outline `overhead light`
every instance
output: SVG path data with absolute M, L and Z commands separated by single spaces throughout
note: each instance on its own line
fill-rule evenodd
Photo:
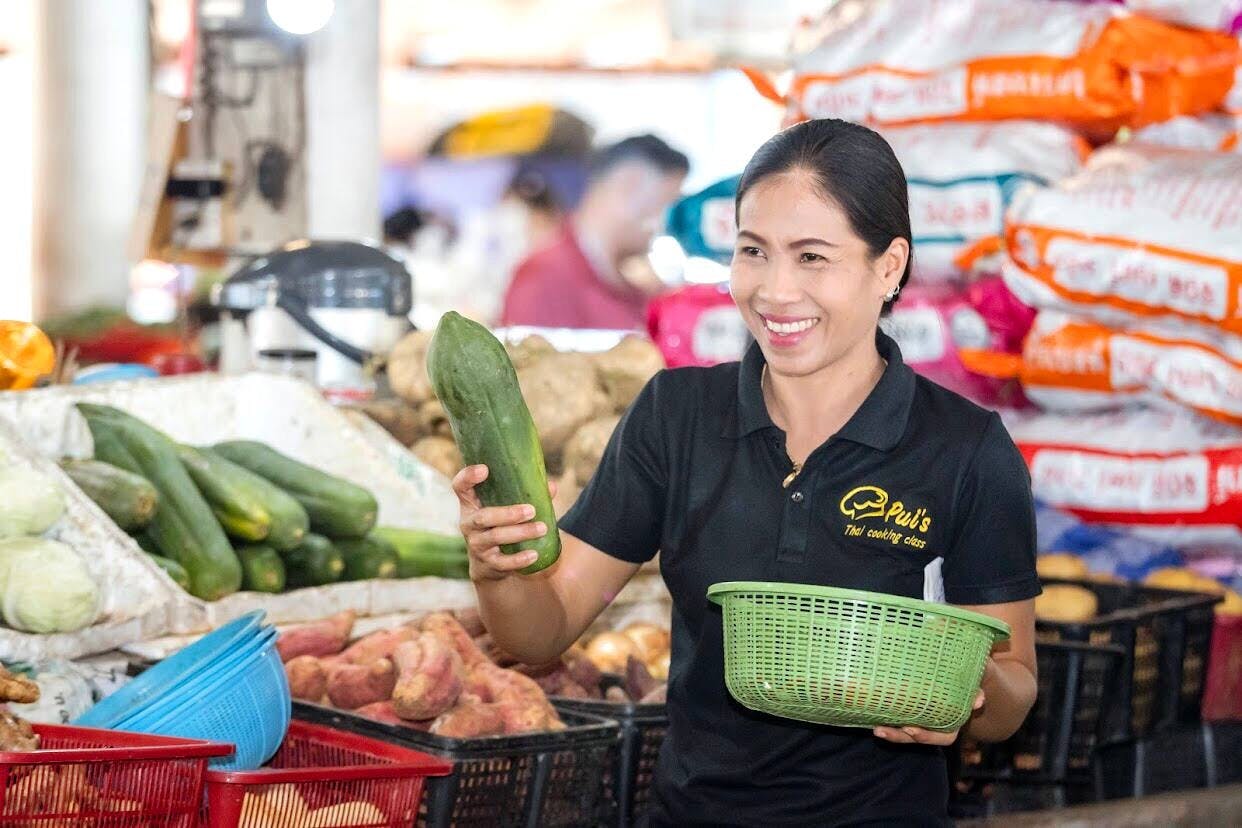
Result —
M 321 29 L 327 24 L 333 13 L 335 4 L 334 0 L 267 0 L 267 10 L 272 22 L 287 32 L 297 35 L 308 35 Z

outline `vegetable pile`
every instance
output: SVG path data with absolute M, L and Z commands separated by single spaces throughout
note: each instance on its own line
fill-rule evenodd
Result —
M 11 462 L 0 467 L 0 616 L 8 626 L 20 631 L 39 634 L 74 632 L 94 624 L 99 612 L 100 592 L 83 559 L 76 550 L 47 536 L 65 512 L 64 496 L 55 479 L 33 468 Z
M 94 459 L 61 461 L 68 475 L 184 589 L 202 600 L 216 600 L 241 589 L 272 593 L 348 580 L 423 576 L 466 578 L 468 567 L 464 541 L 459 537 L 375 526 L 378 508 L 374 495 L 366 489 L 290 458 L 259 442 L 237 440 L 206 447 L 183 446 L 136 417 L 110 406 L 82 403 L 76 406 L 87 422 L 95 444 Z
M 502 668 L 485 653 L 471 633 L 482 635 L 477 613 L 433 612 L 411 623 L 372 633 L 351 642 L 354 613 L 348 612 L 282 632 L 277 644 L 294 698 L 328 705 L 382 722 L 414 728 L 447 737 L 463 738 L 564 729 L 564 725 L 536 680 L 520 672 Z
M 1088 621 L 1098 615 L 1098 597 L 1087 588 L 1069 584 L 1044 585 L 1043 593 L 1035 599 L 1035 612 L 1038 619 L 1052 622 L 1079 623 Z M 1166 567 L 1151 571 L 1143 580 L 1144 586 L 1224 596 L 1224 600 L 1214 608 L 1217 616 L 1242 616 L 1242 596 L 1213 579 L 1184 567 Z M 1124 580 L 1110 574 L 1090 571 L 1082 559 L 1070 553 L 1048 553 L 1037 557 L 1037 572 L 1041 578 L 1100 581 L 1110 583 L 1124 583 Z
M 569 508 L 594 472 L 621 414 L 631 404 L 648 380 L 666 366 L 658 349 L 643 337 L 629 337 L 607 352 L 592 354 L 558 352 L 547 340 L 535 334 L 508 348 L 523 397 L 533 419 L 548 473 L 558 480 L 558 495 L 554 503 L 558 516 Z M 389 405 L 366 408 L 367 412 L 403 442 L 424 462 L 451 478 L 464 464 L 443 406 L 428 377 L 428 353 L 433 333 L 417 330 L 401 341 L 389 355 L 387 371 L 392 390 L 406 403 L 402 408 Z

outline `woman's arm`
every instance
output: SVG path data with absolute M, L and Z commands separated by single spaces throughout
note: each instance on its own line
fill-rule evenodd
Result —
M 506 556 L 498 547 L 539 537 L 546 533 L 545 525 L 532 522 L 533 508 L 527 505 L 482 508 L 473 488 L 487 478 L 486 466 L 472 466 L 462 470 L 453 481 L 461 506 L 461 528 L 469 547 L 471 579 L 474 583 L 482 620 L 498 647 L 527 663 L 538 664 L 554 660 L 580 637 L 597 615 L 612 601 L 640 566 L 621 561 L 562 531 L 562 548 L 557 564 L 533 576 L 521 576 L 516 572 L 534 562 L 535 552 Z
M 961 607 L 1005 621 L 1011 629 L 1010 639 L 997 645 L 988 659 L 972 717 L 963 728 L 968 736 L 981 742 L 998 742 L 1009 738 L 1022 724 L 1034 703 L 1037 691 L 1034 625 L 1034 599 L 1006 603 Z M 897 743 L 915 743 L 948 746 L 956 740 L 960 731 L 943 732 L 908 726 L 874 728 L 875 736 Z
M 982 742 L 998 742 L 1009 738 L 1020 727 L 1034 704 L 1037 690 L 1037 673 L 1034 628 L 1034 599 L 1002 604 L 962 607 L 1002 620 L 1011 627 L 1011 639 L 997 645 L 987 663 L 981 687 L 985 701 L 964 728 L 967 736 Z

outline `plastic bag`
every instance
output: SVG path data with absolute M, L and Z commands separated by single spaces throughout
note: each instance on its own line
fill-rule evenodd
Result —
M 1242 354 L 1242 154 L 1201 152 L 1129 144 L 1104 148 L 1093 155 L 1082 173 L 1049 188 L 1028 187 L 1016 197 L 1006 218 L 1006 282 L 1018 298 L 1035 308 L 1061 310 L 1118 327 L 1142 327 L 1160 334 L 1210 343 L 1235 359 Z
M 1075 321 L 1057 312 L 1040 313 L 1025 344 L 1021 374 L 1022 385 L 1029 399 L 1046 408 L 1062 411 L 1104 410 L 1136 402 L 1182 406 L 1242 427 L 1242 361 L 1234 360 L 1207 344 L 1138 332 L 1117 331 L 1092 322 Z
M 686 255 L 707 258 L 713 261 L 726 264 L 731 260 L 736 239 L 735 198 L 740 176 L 733 176 L 717 182 L 698 192 L 682 198 L 670 208 L 666 222 L 666 232 L 677 240 Z
M 1161 146 L 1200 150 L 1231 152 L 1242 152 L 1242 144 L 1239 140 L 1242 135 L 1242 114 L 1220 113 L 1210 113 L 1198 116 L 1184 116 L 1145 127 L 1134 134 L 1134 141 Z
M 1242 31 L 1242 0 L 1125 0 L 1127 7 L 1134 11 L 1175 25 L 1206 29 L 1213 29 L 1225 32 L 1235 32 Z
M 1048 184 L 1079 172 L 1089 148 L 1081 137 L 1059 125 L 1024 121 L 990 124 L 946 124 L 894 127 L 882 130 L 907 175 L 915 253 L 914 260 L 918 278 L 941 280 L 960 275 L 955 260 L 964 250 L 986 239 L 998 239 L 1003 231 L 1004 210 L 1023 183 Z
M 1016 381 L 980 374 L 967 367 L 961 356 L 961 350 L 986 351 L 1000 346 L 1002 339 L 993 332 L 988 319 L 973 306 L 969 292 L 946 285 L 925 285 L 911 284 L 902 292 L 901 301 L 894 306 L 891 313 L 880 321 L 881 328 L 898 343 L 904 361 L 919 373 L 946 388 L 986 406 L 1016 406 L 1024 403 Z
M 995 120 L 1021 118 L 1062 121 L 1104 133 L 1123 125 L 1137 126 L 1218 108 L 1232 84 L 1237 43 L 1227 34 L 1179 28 L 1108 5 L 1021 0 L 876 0 L 867 4 L 838 2 L 813 26 L 817 45 L 795 60 L 795 76 L 787 102 L 787 121 L 824 117 L 885 124 L 958 120 Z
M 749 332 L 725 284 L 715 285 L 705 284 L 688 286 L 656 298 L 649 303 L 647 315 L 648 332 L 670 368 L 686 366 L 708 366 L 741 359 L 751 339 Z
M 1002 412 L 1007 428 L 1030 468 L 1034 497 L 1091 522 L 1134 525 L 1143 535 L 1176 540 L 1180 543 L 1242 544 L 1242 430 L 1187 413 L 1151 410 L 1138 410 L 1092 415 Z

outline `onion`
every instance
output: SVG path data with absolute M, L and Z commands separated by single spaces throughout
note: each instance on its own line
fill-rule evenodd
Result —
M 652 624 L 642 623 L 637 623 L 626 628 L 623 632 L 634 644 L 637 649 L 636 655 L 641 661 L 648 662 L 652 661 L 661 653 L 669 650 L 669 633 Z
M 619 673 L 624 670 L 629 656 L 637 656 L 637 648 L 630 638 L 620 633 L 606 632 L 598 635 L 590 643 L 587 648 L 587 656 L 603 672 Z
M 662 681 L 667 681 L 670 664 L 670 652 L 667 649 L 653 660 L 647 662 L 647 667 L 653 678 Z

